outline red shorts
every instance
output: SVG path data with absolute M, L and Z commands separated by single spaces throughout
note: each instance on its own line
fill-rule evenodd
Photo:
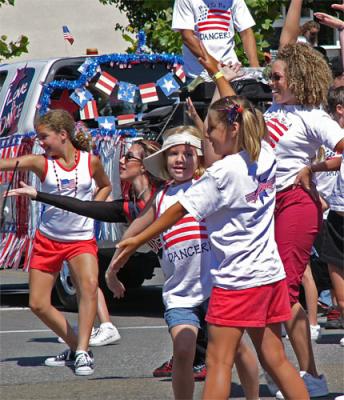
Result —
M 213 287 L 206 317 L 206 321 L 211 324 L 230 327 L 264 327 L 270 324 L 279 323 L 290 319 L 291 315 L 287 284 L 285 278 L 283 280 L 262 286 L 239 290 L 228 290 L 217 287 Z
M 299 187 L 298 188 L 284 191 L 277 193 L 276 199 L 275 222 L 275 238 L 278 248 L 279 253 L 283 263 L 287 277 L 290 301 L 291 306 L 299 301 L 299 292 L 302 279 L 306 266 L 309 260 L 312 246 L 321 227 L 323 217 L 320 202 L 316 203 L 306 191 Z
M 50 239 L 40 233 L 39 230 L 36 230 L 30 264 L 30 268 L 53 273 L 59 272 L 62 266 L 62 262 L 65 260 L 67 261 L 81 254 L 88 253 L 97 257 L 97 246 L 95 238 L 89 240 L 68 242 L 61 242 Z

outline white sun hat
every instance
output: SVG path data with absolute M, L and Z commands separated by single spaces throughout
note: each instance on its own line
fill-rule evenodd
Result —
M 168 149 L 174 146 L 183 144 L 188 145 L 195 147 L 198 156 L 203 156 L 202 145 L 202 140 L 191 134 L 187 130 L 168 136 L 164 141 L 160 150 L 149 156 L 144 158 L 143 163 L 145 167 L 152 175 L 165 180 L 169 180 L 170 177 L 166 170 L 166 162 L 164 152 Z

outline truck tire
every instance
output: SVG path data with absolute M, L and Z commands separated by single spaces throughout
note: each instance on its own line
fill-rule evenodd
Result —
M 59 300 L 66 310 L 73 311 L 78 311 L 76 291 L 75 287 L 73 285 L 70 275 L 69 269 L 67 264 L 63 262 L 63 266 L 57 279 L 55 284 L 55 288 L 57 296 Z

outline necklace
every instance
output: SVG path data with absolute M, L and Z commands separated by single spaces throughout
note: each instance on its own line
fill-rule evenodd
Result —
M 74 197 L 76 197 L 78 189 L 78 168 L 77 163 L 78 153 L 76 149 L 75 152 L 74 158 L 75 174 L 75 186 Z M 60 193 L 62 188 L 61 185 L 61 180 L 59 177 L 56 168 L 55 161 L 54 159 L 52 160 L 53 170 L 55 175 L 56 181 L 56 185 L 59 193 Z
M 140 200 L 145 192 L 148 190 L 148 187 L 147 187 L 141 191 L 136 197 L 137 200 Z

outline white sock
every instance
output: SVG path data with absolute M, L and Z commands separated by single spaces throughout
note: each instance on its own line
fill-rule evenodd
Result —
M 115 326 L 111 323 L 113 322 L 104 322 L 106 323 L 101 323 L 100 327 L 107 328 L 112 328 Z

